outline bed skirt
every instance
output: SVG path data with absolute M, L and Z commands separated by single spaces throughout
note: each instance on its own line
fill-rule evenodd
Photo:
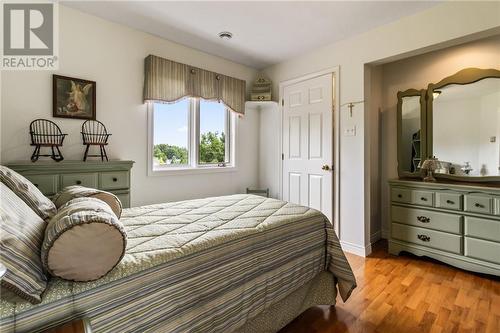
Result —
M 316 305 L 335 305 L 337 292 L 335 287 L 334 280 L 330 272 L 321 272 L 317 276 L 282 300 L 278 302 L 246 323 L 234 333 L 273 333 L 277 332 L 297 317 L 303 312 L 309 308 Z

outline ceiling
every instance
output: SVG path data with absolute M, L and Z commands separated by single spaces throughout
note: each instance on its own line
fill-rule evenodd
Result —
M 238 2 L 234 1 L 218 2 L 212 1 L 190 2 L 126 1 L 70 1 L 63 4 L 91 14 L 215 55 L 258 69 L 261 69 L 297 56 L 315 48 L 345 39 L 426 9 L 439 3 L 435 1 L 386 1 L 354 2 L 350 1 L 324 2 L 307 1 L 295 2 L 278 1 L 274 2 Z M 217 34 L 222 31 L 229 31 L 233 33 L 232 40 L 221 40 Z

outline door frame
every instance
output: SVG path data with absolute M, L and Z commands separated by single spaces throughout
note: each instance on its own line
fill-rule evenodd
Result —
M 340 66 L 336 66 L 283 81 L 279 82 L 279 107 L 280 117 L 279 140 L 280 153 L 279 164 L 279 191 L 280 199 L 283 199 L 283 139 L 283 128 L 284 104 L 283 106 L 284 88 L 287 86 L 314 78 L 327 74 L 332 74 L 333 78 L 333 89 L 332 93 L 333 99 L 332 103 L 333 107 L 333 122 L 332 126 L 333 133 L 332 137 L 334 177 L 332 186 L 333 192 L 333 201 L 332 206 L 334 223 L 334 229 L 340 240 L 340 237 L 340 163 L 340 113 L 340 91 L 339 87 L 340 77 Z

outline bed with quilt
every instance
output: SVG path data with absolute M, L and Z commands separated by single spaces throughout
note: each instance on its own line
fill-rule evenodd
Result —
M 337 290 L 345 301 L 356 286 L 355 279 L 330 222 L 324 215 L 313 209 L 274 199 L 242 194 L 144 206 L 124 209 L 120 221 L 126 233 L 126 250 L 122 259 L 109 273 L 95 281 L 77 282 L 51 277 L 38 305 L 1 296 L 0 332 L 34 332 L 43 330 L 77 318 L 88 317 L 94 333 L 105 332 L 276 332 L 310 306 L 321 304 L 335 304 Z

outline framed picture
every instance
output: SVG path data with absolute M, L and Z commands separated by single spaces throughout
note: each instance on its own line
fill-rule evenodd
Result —
M 75 78 L 57 75 L 53 75 L 53 117 L 84 119 L 96 119 L 96 82 Z

